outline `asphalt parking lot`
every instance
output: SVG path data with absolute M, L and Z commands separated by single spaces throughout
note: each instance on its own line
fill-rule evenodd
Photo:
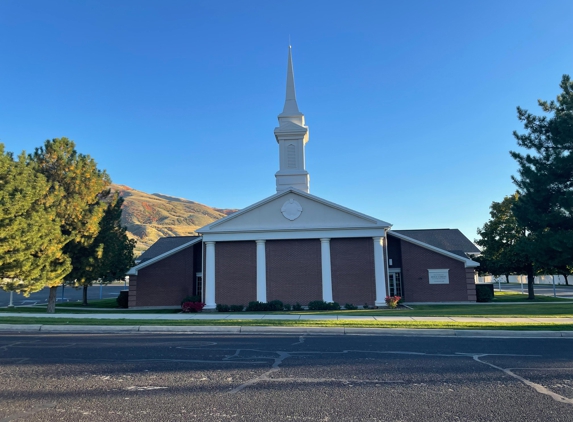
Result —
M 165 335 L 141 334 L 103 335 L 66 334 L 34 335 L 4 333 L 0 339 L 0 420 L 57 421 L 181 421 L 185 420 L 312 421 L 573 421 L 573 339 L 521 339 L 360 336 Z
M 94 286 L 88 287 L 88 300 L 96 300 L 101 298 L 105 299 L 116 298 L 121 290 L 126 289 L 122 284 L 112 284 L 114 285 Z M 14 306 L 41 304 L 46 304 L 49 294 L 49 289 L 45 288 L 26 297 L 20 294 L 13 294 L 13 302 Z M 63 289 L 60 285 L 57 290 L 57 303 L 81 301 L 83 293 L 82 289 L 77 289 L 68 286 Z M 0 289 L 0 307 L 6 307 L 9 303 L 10 293 Z

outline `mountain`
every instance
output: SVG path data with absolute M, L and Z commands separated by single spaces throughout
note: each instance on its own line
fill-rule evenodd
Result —
M 122 224 L 127 227 L 129 237 L 137 240 L 136 256 L 147 249 L 160 237 L 196 235 L 195 230 L 212 222 L 233 213 L 237 209 L 224 209 L 211 207 L 185 199 L 157 193 L 151 194 L 139 191 L 124 185 L 112 184 L 111 189 L 118 192 L 124 200 L 122 218 Z

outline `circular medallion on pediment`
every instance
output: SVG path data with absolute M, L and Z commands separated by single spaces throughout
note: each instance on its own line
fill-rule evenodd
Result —
M 284 217 L 292 221 L 298 218 L 301 214 L 303 209 L 301 205 L 295 199 L 290 199 L 285 202 L 281 209 L 281 212 Z

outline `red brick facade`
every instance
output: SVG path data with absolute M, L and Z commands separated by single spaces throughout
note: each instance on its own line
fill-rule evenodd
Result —
M 256 243 L 253 241 L 242 241 L 238 242 L 217 242 L 215 245 L 215 300 L 217 304 L 238 305 L 242 305 L 246 306 L 251 301 L 256 301 Z
M 267 240 L 265 246 L 266 261 L 267 297 L 268 301 L 277 299 L 290 304 L 299 303 L 306 306 L 310 301 L 322 300 L 321 244 L 319 239 L 299 239 L 295 240 Z
M 474 268 L 466 268 L 463 262 L 403 240 L 392 238 L 388 245 L 394 268 L 400 265 L 402 278 L 404 299 L 408 302 L 476 301 Z M 265 244 L 267 291 L 267 301 L 278 299 L 285 303 L 306 305 L 312 300 L 322 300 L 322 278 L 321 243 L 319 239 L 298 239 L 294 240 L 268 240 Z M 156 306 L 178 306 L 184 297 L 195 294 L 195 277 L 197 272 L 201 272 L 202 243 L 198 243 L 139 270 L 137 275 L 130 276 L 129 293 L 129 307 Z M 363 238 L 334 238 L 330 241 L 333 300 L 341 304 L 350 303 L 355 305 L 374 304 L 376 298 L 374 260 L 374 245 L 371 237 Z M 215 242 L 215 301 L 220 304 L 245 305 L 256 299 L 256 241 Z M 428 269 L 448 269 L 449 284 L 430 284 Z
M 404 298 L 406 302 L 436 302 L 459 301 L 475 301 L 475 286 L 469 286 L 469 278 L 467 270 L 471 270 L 471 280 L 473 284 L 473 269 L 466 269 L 464 263 L 455 259 L 446 256 L 406 241 L 401 240 L 402 278 L 404 290 Z M 429 278 L 428 269 L 449 269 L 449 284 L 429 284 Z
M 363 305 L 367 302 L 370 306 L 374 305 L 376 296 L 375 285 L 374 258 L 373 238 L 337 238 L 330 241 L 333 300 L 343 305 L 347 303 L 358 305 Z
M 195 272 L 194 263 L 194 250 L 199 248 L 189 247 L 153 264 L 139 270 L 137 276 L 130 276 L 129 291 L 129 307 L 154 306 L 179 306 L 181 302 L 186 296 L 193 295 L 194 291 Z

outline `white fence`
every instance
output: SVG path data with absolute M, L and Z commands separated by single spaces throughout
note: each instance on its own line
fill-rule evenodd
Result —
M 556 285 L 565 285 L 565 277 L 560 275 L 542 275 L 540 276 L 536 276 L 534 283 L 537 284 L 542 284 L 553 285 L 553 277 L 554 277 Z M 476 277 L 478 283 L 498 283 L 499 280 L 502 283 L 506 283 L 506 277 L 504 276 L 497 277 L 491 276 Z M 527 284 L 527 275 L 509 275 L 509 283 Z M 569 281 L 570 285 L 573 285 L 573 276 L 569 276 Z

